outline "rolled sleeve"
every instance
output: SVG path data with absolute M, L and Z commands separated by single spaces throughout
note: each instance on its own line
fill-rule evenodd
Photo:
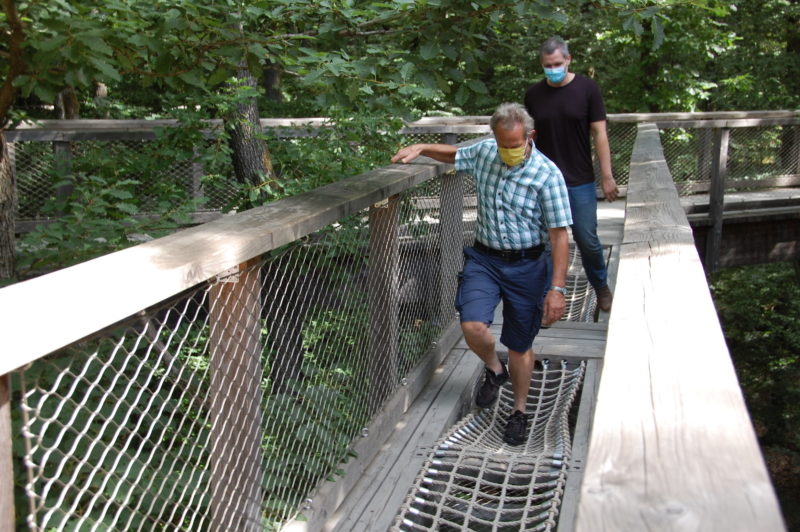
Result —
M 562 176 L 557 173 L 552 173 L 541 190 L 540 198 L 543 215 L 546 225 L 549 229 L 570 226 L 573 222 L 570 207 L 567 189 Z
M 460 172 L 474 173 L 477 159 L 480 154 L 482 149 L 485 150 L 484 142 L 480 142 L 464 147 L 458 148 L 456 152 L 455 161 L 454 165 L 456 170 Z

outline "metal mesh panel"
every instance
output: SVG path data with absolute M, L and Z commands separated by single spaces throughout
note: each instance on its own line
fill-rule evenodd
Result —
M 8 145 L 12 147 L 16 174 L 18 197 L 18 217 L 24 219 L 42 217 L 41 209 L 53 192 L 53 184 L 51 179 L 46 177 L 52 174 L 53 160 L 53 149 L 51 143 L 37 142 L 15 142 Z
M 624 122 L 609 122 L 607 128 L 612 160 L 612 168 L 613 174 L 618 186 L 627 186 L 629 180 L 630 160 L 637 132 L 637 124 Z M 595 158 L 595 171 L 597 176 L 599 176 L 599 161 Z
M 797 176 L 800 172 L 800 152 L 798 138 L 800 126 L 762 126 L 743 128 L 731 128 L 727 156 L 727 190 L 743 190 L 772 185 L 770 179 L 793 175 Z M 709 191 L 711 177 L 714 139 L 712 129 L 704 128 L 694 129 L 671 128 L 660 130 L 661 140 L 666 160 L 681 195 Z M 744 182 L 736 185 L 731 181 Z
M 442 217 L 461 217 L 458 205 L 440 200 L 443 183 L 437 179 L 236 269 L 80 343 L 43 358 L 15 374 L 12 382 L 21 407 L 15 412 L 15 431 L 22 435 L 18 451 L 22 477 L 16 501 L 27 501 L 28 510 L 17 508 L 31 530 L 70 529 L 143 530 L 273 530 L 294 517 L 317 484 L 335 475 L 340 463 L 348 458 L 353 440 L 363 436 L 364 428 L 455 315 L 452 305 L 456 277 L 440 274 L 457 268 L 462 254 L 444 253 Z M 449 244 L 460 249 L 460 236 Z
M 731 129 L 730 133 L 727 175 L 728 179 L 735 180 L 757 181 L 766 178 L 792 174 L 797 174 L 800 167 L 800 149 L 798 145 L 800 141 L 800 126 L 761 126 L 763 127 L 740 128 Z
M 141 171 L 150 157 L 140 158 L 150 141 L 106 141 L 82 140 L 69 143 L 72 159 L 68 164 L 77 169 L 82 168 L 87 172 L 105 172 L 140 180 L 136 192 L 141 212 L 148 212 L 156 207 L 160 187 L 165 183 L 179 183 L 191 195 L 204 194 L 208 199 L 202 210 L 220 210 L 237 197 L 237 187 L 228 168 L 203 168 L 200 162 L 174 160 L 156 172 Z M 730 180 L 758 181 L 763 179 L 800 173 L 799 126 L 764 126 L 731 129 L 728 174 Z M 712 130 L 707 128 L 691 129 L 671 128 L 661 130 L 664 152 L 681 194 L 707 190 L 711 171 L 712 145 Z M 42 207 L 53 193 L 54 176 L 54 142 L 13 142 L 19 193 L 19 220 L 43 218 Z M 612 157 L 612 167 L 618 185 L 627 186 L 630 160 L 637 128 L 637 123 L 611 121 L 607 124 Z M 466 134 L 417 133 L 406 135 L 406 142 L 461 142 L 480 137 L 484 134 Z M 213 142 L 209 141 L 204 148 L 198 149 L 197 157 L 215 150 Z M 200 177 L 209 174 L 220 176 L 204 184 L 201 189 Z M 101 165 L 91 162 L 99 160 L 107 161 Z M 595 159 L 595 171 L 600 173 Z

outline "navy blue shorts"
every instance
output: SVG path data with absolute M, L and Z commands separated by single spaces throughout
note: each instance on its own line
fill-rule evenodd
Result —
M 455 306 L 460 315 L 461 322 L 476 321 L 492 325 L 495 309 L 502 299 L 503 305 L 503 322 L 500 342 L 512 351 L 525 352 L 531 347 L 534 339 L 539 331 L 543 315 L 544 298 L 550 281 L 549 254 L 545 252 L 537 259 L 525 259 L 509 262 L 502 258 L 486 254 L 468 246 L 464 250 L 465 260 L 463 270 L 459 277 Z

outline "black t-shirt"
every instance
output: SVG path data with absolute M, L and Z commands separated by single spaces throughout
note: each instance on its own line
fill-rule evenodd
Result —
M 543 80 L 529 87 L 525 94 L 524 105 L 535 121 L 536 139 L 536 147 L 557 165 L 564 175 L 567 186 L 577 186 L 595 181 L 591 155 L 590 132 L 589 123 L 606 119 L 606 113 L 599 86 L 593 80 L 576 73 L 573 80 L 563 87 L 551 87 Z

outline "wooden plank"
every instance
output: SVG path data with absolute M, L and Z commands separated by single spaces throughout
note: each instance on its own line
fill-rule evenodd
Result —
M 6 373 L 121 320 L 254 257 L 297 239 L 392 195 L 451 170 L 452 164 L 425 162 L 391 166 L 369 172 L 302 194 L 220 219 L 37 278 L 0 289 L 0 374 Z M 41 334 L 42 323 L 47 324 L 48 334 Z
M 706 259 L 706 267 L 711 272 L 716 272 L 719 268 L 720 245 L 722 234 L 724 201 L 727 175 L 728 148 L 730 133 L 729 129 L 714 129 L 714 143 L 711 177 L 712 185 L 709 194 L 709 214 L 712 224 L 707 240 Z
M 211 355 L 209 363 L 210 380 L 209 387 L 211 432 L 210 468 L 211 498 L 210 502 L 212 528 L 216 530 L 232 529 L 248 532 L 261 531 L 262 469 L 261 444 L 263 439 L 260 428 L 261 414 L 260 402 L 262 394 L 260 383 L 263 372 L 261 368 L 260 275 L 260 261 L 256 259 L 240 265 L 236 272 L 220 280 L 211 287 L 209 299 L 209 342 Z
M 765 111 L 731 111 L 709 112 L 663 113 L 630 113 L 608 114 L 608 122 L 620 122 L 624 123 L 629 122 L 658 122 L 659 124 L 666 121 L 680 121 L 684 122 L 691 121 L 730 120 L 759 119 L 782 118 L 800 118 L 800 111 L 792 110 L 769 110 Z
M 742 179 L 734 180 L 728 180 L 726 184 L 726 188 L 731 189 L 753 189 L 787 187 L 791 187 L 800 185 L 800 175 L 790 174 L 777 176 L 761 178 L 755 180 L 746 180 Z M 711 181 L 694 181 L 687 183 L 679 183 L 679 187 L 686 192 L 706 192 L 710 190 L 711 186 Z
M 346 531 L 355 530 L 386 530 L 394 520 L 426 457 L 442 434 L 463 415 L 462 407 L 471 405 L 472 386 L 482 370 L 482 362 L 472 353 L 463 349 L 451 355 L 452 360 L 435 375 L 431 384 L 414 404 L 408 415 L 404 417 L 390 441 L 390 445 L 375 458 L 360 482 L 348 496 L 347 501 L 322 530 Z
M 12 457 L 13 443 L 11 416 L 10 385 L 9 374 L 0 375 L 0 532 L 12 532 L 15 528 L 14 481 L 13 461 Z
M 616 283 L 614 308 L 610 316 L 608 340 L 575 526 L 578 531 L 700 530 L 719 531 L 785 530 L 779 507 L 740 390 L 694 243 L 674 228 L 686 222 L 682 210 L 655 204 L 650 207 L 667 226 L 647 240 L 637 231 L 628 239 L 627 224 Z M 647 150 L 657 160 L 661 155 L 648 136 L 658 135 L 656 129 L 641 125 L 632 160 L 638 161 L 639 169 L 646 169 Z M 641 191 L 672 181 L 668 172 L 638 172 L 632 163 L 632 187 Z M 641 207 L 640 217 L 648 207 L 633 193 L 627 199 Z M 677 202 L 677 196 L 662 195 L 661 200 Z M 670 219 L 664 214 L 681 212 L 681 216 Z M 636 183 L 647 179 L 647 188 Z M 638 230 L 641 220 L 632 225 Z
M 399 313 L 398 285 L 399 257 L 399 196 L 393 195 L 385 202 L 372 205 L 369 209 L 369 254 L 367 286 L 367 297 L 369 309 L 369 346 L 368 371 L 371 376 L 368 400 L 371 404 L 381 404 L 391 392 L 398 379 Z
M 559 511 L 557 532 L 570 532 L 574 530 L 585 461 L 587 456 L 590 431 L 600 378 L 601 361 L 595 360 L 587 360 L 586 365 L 576 420 L 575 429 L 571 447 L 571 453 L 569 461 L 569 468 Z
M 784 530 L 780 512 L 744 403 L 694 247 L 664 242 L 626 244 L 621 262 L 609 332 L 608 344 L 582 493 L 577 531 L 689 530 Z
M 410 423 L 413 426 L 415 414 L 406 414 L 415 406 L 419 408 L 418 396 L 431 386 L 436 387 L 436 380 L 440 374 L 446 377 L 448 373 L 446 369 L 448 364 L 454 364 L 450 352 L 461 333 L 460 325 L 455 320 L 445 330 L 439 340 L 417 366 L 410 372 L 405 381 L 386 402 L 380 415 L 375 416 L 359 438 L 351 443 L 351 449 L 356 456 L 345 464 L 339 464 L 344 473 L 333 482 L 324 479 L 312 493 L 309 501 L 301 509 L 302 517 L 286 525 L 282 530 L 291 531 L 320 530 L 353 491 L 356 484 L 360 483 L 377 455 L 386 451 L 395 439 L 394 432 Z

